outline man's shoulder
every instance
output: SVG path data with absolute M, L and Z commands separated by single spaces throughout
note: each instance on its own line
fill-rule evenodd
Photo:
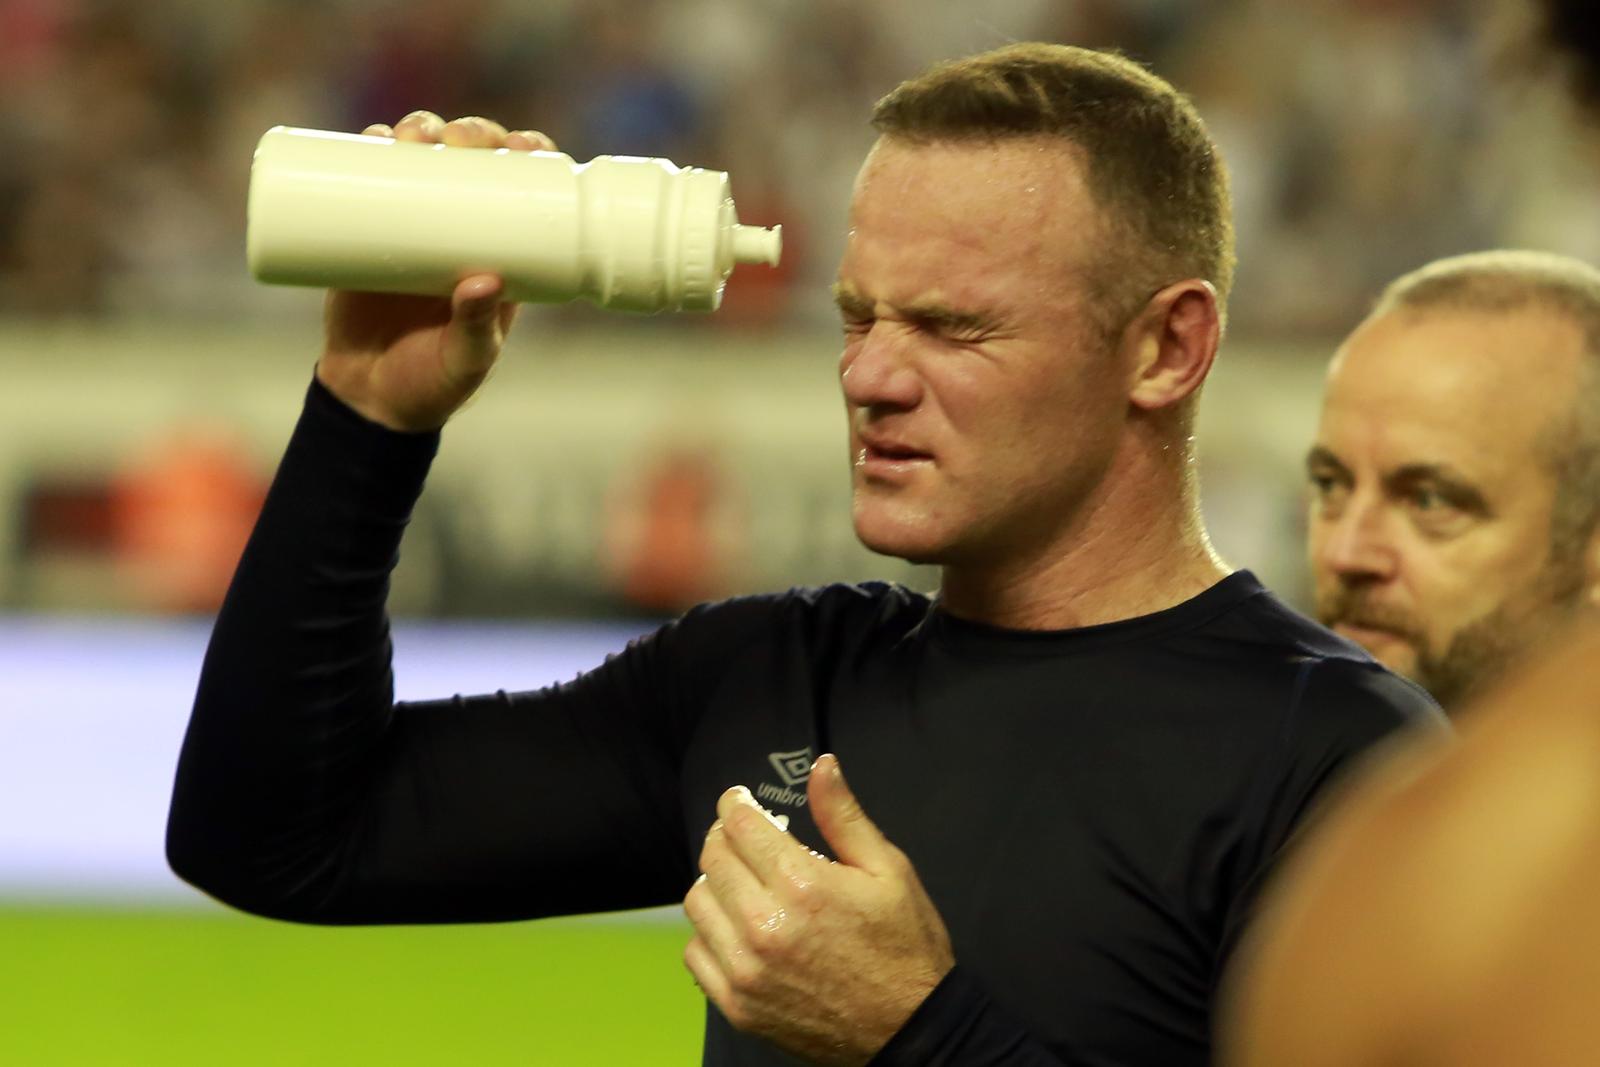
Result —
M 927 614 L 930 597 L 894 582 L 868 581 L 856 583 L 833 583 L 817 586 L 794 587 L 784 591 L 741 596 L 700 604 L 683 615 L 674 625 L 677 629 L 694 632 L 717 631 L 731 638 L 749 638 L 780 632 L 814 633 L 887 628 L 902 632 L 915 626 Z
M 1244 599 L 1208 627 L 1211 636 L 1228 640 L 1247 661 L 1253 661 L 1263 673 L 1292 684 L 1291 711 L 1302 727 L 1320 722 L 1343 730 L 1358 724 L 1381 733 L 1407 725 L 1444 725 L 1443 711 L 1422 687 L 1384 667 L 1364 649 L 1293 609 L 1262 586 L 1257 594 Z

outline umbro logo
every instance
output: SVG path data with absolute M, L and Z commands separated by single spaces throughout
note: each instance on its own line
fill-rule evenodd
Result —
M 808 780 L 814 760 L 811 749 L 806 748 L 789 752 L 774 752 L 769 754 L 769 761 L 782 780 L 785 786 L 792 787 L 801 785 Z
M 783 782 L 782 786 L 769 782 L 760 782 L 755 792 L 757 797 L 771 804 L 804 807 L 808 800 L 805 788 L 814 761 L 811 750 L 809 747 L 800 750 L 770 753 L 768 757 L 770 764 Z

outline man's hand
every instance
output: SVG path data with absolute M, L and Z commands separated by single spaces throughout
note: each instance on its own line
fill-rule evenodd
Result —
M 462 278 L 450 299 L 331 290 L 325 304 L 325 351 L 317 366 L 318 379 L 346 404 L 373 421 L 401 431 L 437 430 L 472 394 L 492 370 L 517 307 L 499 300 L 504 285 L 498 276 L 483 274 Z M 551 138 L 532 130 L 508 133 L 502 125 L 484 118 L 460 118 L 448 123 L 432 112 L 417 111 L 393 127 L 375 124 L 362 131 L 367 135 L 469 148 L 555 151 Z M 407 220 L 397 217 L 393 225 L 404 228 Z
M 880 833 L 847 787 L 834 755 L 819 758 L 807 784 L 813 819 L 839 861 L 829 861 L 800 844 L 767 816 L 742 785 L 724 792 L 699 860 L 703 873 L 683 902 L 696 934 L 685 949 L 685 962 L 699 985 L 735 1028 L 756 1034 L 812 1062 L 834 1065 L 864 1064 L 888 1042 L 955 963 L 947 931 L 907 857 Z

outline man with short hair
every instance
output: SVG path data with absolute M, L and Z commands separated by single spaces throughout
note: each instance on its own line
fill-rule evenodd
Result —
M 1330 368 L 1321 421 L 1306 464 L 1314 495 L 1308 531 L 1319 619 L 1425 687 L 1448 709 L 1460 705 L 1524 651 L 1539 647 L 1581 607 L 1600 599 L 1600 273 L 1577 260 L 1536 252 L 1494 251 L 1439 260 L 1395 281 L 1336 355 Z
M 1512 449 L 1523 445 L 1524 475 L 1545 502 L 1530 513 L 1548 517 L 1546 553 L 1530 545 L 1534 568 L 1554 573 L 1530 582 L 1526 562 L 1516 565 L 1521 587 L 1555 590 L 1541 616 L 1569 615 L 1576 624 L 1487 690 L 1463 718 L 1459 745 L 1404 745 L 1355 782 L 1298 850 L 1234 964 L 1223 1003 L 1219 1062 L 1235 1067 L 1349 1067 L 1402 1062 L 1420 1067 L 1589 1067 L 1600 1048 L 1600 914 L 1594 905 L 1600 881 L 1600 626 L 1593 611 L 1565 611 L 1560 604 L 1593 600 L 1596 417 L 1600 410 L 1596 389 L 1595 271 L 1566 259 L 1489 256 L 1454 267 L 1424 268 L 1412 289 L 1436 310 L 1457 303 L 1486 315 L 1500 310 L 1543 315 L 1531 332 L 1512 330 L 1495 359 L 1515 372 L 1504 380 Z M 1559 57 L 1571 61 L 1579 94 L 1592 112 L 1600 103 L 1600 37 L 1588 0 L 1542 0 L 1534 24 Z M 1500 434 L 1501 412 L 1495 407 L 1466 432 L 1493 441 Z M 1529 412 L 1542 412 L 1547 432 L 1537 449 L 1526 449 Z M 1456 332 L 1469 360 L 1482 344 Z M 1428 346 L 1434 362 L 1451 363 L 1453 353 Z M 1513 585 L 1483 576 L 1503 599 Z M 1543 646 L 1548 617 L 1533 624 Z M 1419 393 L 1428 407 L 1440 398 Z
M 1232 976 L 1224 1062 L 1241 1067 L 1335 1067 L 1403 1061 L 1420 1065 L 1585 1064 L 1593 1062 L 1600 1031 L 1593 1022 L 1596 875 L 1600 873 L 1600 659 L 1600 410 L 1600 270 L 1566 257 L 1523 251 L 1494 251 L 1439 260 L 1395 281 L 1335 357 L 1308 471 L 1314 488 L 1310 538 L 1320 617 L 1393 668 L 1418 679 L 1463 720 L 1459 746 L 1402 748 L 1362 780 L 1299 850 Z
M 1196 397 L 1216 354 L 1233 261 L 1223 164 L 1192 107 L 1166 83 L 1121 57 L 1061 46 L 1017 45 L 934 70 L 889 94 L 876 113 L 881 135 L 857 179 L 838 284 L 856 533 L 875 550 L 941 566 L 937 598 L 874 582 L 795 591 L 699 607 L 572 683 L 546 690 L 394 705 L 383 602 L 388 571 L 444 424 L 489 372 L 509 320 L 495 276 L 464 278 L 449 301 L 339 293 L 329 300 L 328 344 L 268 502 L 217 623 L 179 768 L 167 845 L 175 870 L 220 899 L 263 915 L 325 923 L 475 921 L 683 903 L 694 929 L 684 960 L 707 995 L 706 1064 L 1138 1063 L 1176 1067 L 1208 1063 L 1214 978 L 1251 913 L 1255 888 L 1323 786 L 1377 739 L 1438 714 L 1423 693 L 1285 606 L 1212 553 L 1200 518 L 1189 434 Z M 468 149 L 550 147 L 543 135 L 417 113 L 386 133 Z

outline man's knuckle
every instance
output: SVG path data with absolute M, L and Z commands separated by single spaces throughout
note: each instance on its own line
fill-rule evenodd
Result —
M 810 870 L 804 869 L 797 869 L 788 875 L 786 896 L 794 911 L 803 916 L 813 916 L 823 911 L 827 904 L 827 895 Z
M 753 953 L 763 960 L 782 957 L 788 949 L 790 938 L 787 924 L 782 917 L 769 914 L 749 917 L 746 939 Z
M 757 954 L 750 952 L 737 952 L 729 959 L 726 973 L 729 986 L 734 992 L 743 996 L 753 994 L 762 987 L 767 973 L 767 965 Z

